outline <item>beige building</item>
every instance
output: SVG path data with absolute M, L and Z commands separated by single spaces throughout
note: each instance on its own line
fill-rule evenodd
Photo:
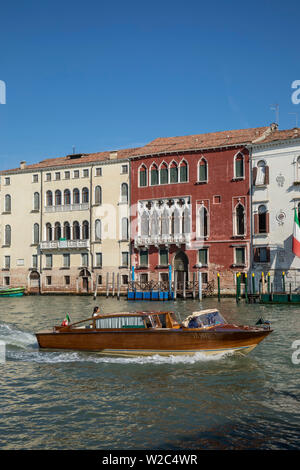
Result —
M 106 290 L 107 275 L 110 285 L 120 283 L 121 292 L 126 290 L 129 277 L 130 246 L 129 239 L 129 188 L 130 166 L 129 157 L 131 149 L 114 152 L 105 152 L 93 154 L 75 154 L 60 158 L 43 160 L 39 163 L 27 166 L 25 162 L 21 162 L 19 168 L 1 172 L 0 202 L 2 206 L 0 216 L 1 238 L 1 286 L 25 286 L 29 292 L 65 292 L 80 293 Z

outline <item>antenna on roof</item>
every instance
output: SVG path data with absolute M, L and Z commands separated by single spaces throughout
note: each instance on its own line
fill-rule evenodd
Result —
M 295 126 L 297 129 L 298 125 L 298 113 L 294 112 L 296 113 L 289 113 L 287 114 L 294 115 L 295 115 Z
M 73 145 L 72 148 L 73 150 L 73 154 L 75 154 L 75 145 Z
M 273 104 L 270 109 L 274 110 L 276 113 L 276 122 L 279 126 L 279 104 Z

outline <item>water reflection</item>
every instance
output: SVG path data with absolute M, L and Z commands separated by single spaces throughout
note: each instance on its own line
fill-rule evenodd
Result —
M 67 312 L 75 322 L 90 316 L 95 303 L 91 297 L 57 296 L 40 296 L 15 299 L 1 299 L 0 326 L 0 340 L 6 340 L 6 363 L 1 365 L 0 384 L 1 416 L 0 427 L 0 448 L 5 449 L 222 449 L 251 449 L 296 448 L 299 443 L 299 394 L 295 378 L 299 368 L 291 363 L 291 345 L 293 340 L 300 339 L 299 308 L 295 306 L 272 306 L 236 304 L 234 299 L 224 299 L 219 303 L 212 299 L 204 299 L 202 303 L 191 301 L 137 303 L 114 299 L 97 298 L 96 303 L 106 312 L 143 310 L 148 311 L 169 309 L 180 314 L 182 319 L 195 310 L 217 307 L 229 322 L 254 325 L 259 316 L 270 320 L 275 331 L 247 357 L 224 356 L 213 360 L 199 355 L 195 357 L 166 358 L 162 357 L 120 358 L 102 357 L 98 354 L 72 351 L 39 351 L 33 332 L 61 323 Z

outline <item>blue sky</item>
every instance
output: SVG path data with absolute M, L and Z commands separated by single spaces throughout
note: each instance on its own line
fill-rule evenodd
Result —
M 157 137 L 173 136 L 268 125 L 275 120 L 275 112 L 270 109 L 272 104 L 279 103 L 279 125 L 281 129 L 295 126 L 295 115 L 289 113 L 297 113 L 300 126 L 300 106 L 291 102 L 291 83 L 300 78 L 299 41 L 300 3 L 295 1 L 218 1 L 212 2 L 190 1 L 122 1 L 108 2 L 90 0 L 80 1 L 34 0 L 13 1 L 0 3 L 0 79 L 6 83 L 6 104 L 0 104 L 0 169 L 14 168 L 22 160 L 32 163 L 47 158 L 62 156 L 72 152 L 75 145 L 76 152 L 92 152 L 139 146 Z

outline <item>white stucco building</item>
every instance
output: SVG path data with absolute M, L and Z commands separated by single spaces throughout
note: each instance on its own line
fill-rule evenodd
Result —
M 279 131 L 275 124 L 273 130 L 263 138 L 258 140 L 251 145 L 252 197 L 252 270 L 255 274 L 257 290 L 261 273 L 264 272 L 265 280 L 270 271 L 270 280 L 273 285 L 274 291 L 280 291 L 282 287 L 282 273 L 285 272 L 285 286 L 287 291 L 290 287 L 290 283 L 293 290 L 300 287 L 300 259 L 292 253 L 292 239 L 295 207 L 300 213 L 300 128 Z

